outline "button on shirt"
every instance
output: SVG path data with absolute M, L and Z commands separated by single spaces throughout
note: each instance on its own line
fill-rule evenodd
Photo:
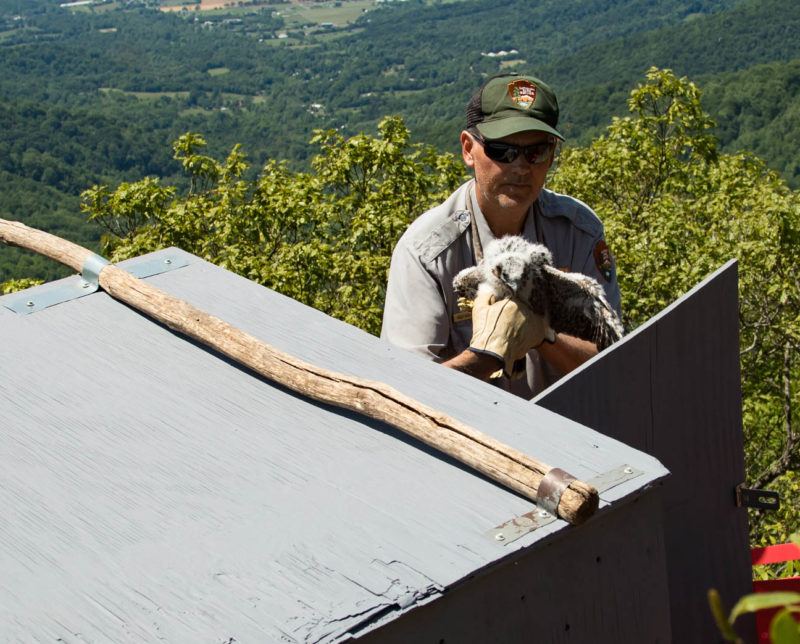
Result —
M 458 316 L 459 311 L 452 285 L 453 279 L 460 270 L 477 264 L 471 227 L 475 221 L 480 245 L 484 249 L 494 236 L 474 197 L 474 179 L 461 186 L 442 204 L 426 212 L 412 223 L 398 242 L 393 253 L 387 289 L 381 336 L 392 344 L 439 362 L 447 360 L 468 348 L 472 333 L 472 322 L 469 316 Z M 620 294 L 612 259 L 610 269 L 596 258 L 605 247 L 603 226 L 596 214 L 579 200 L 544 189 L 526 218 L 521 235 L 529 241 L 543 243 L 552 252 L 555 267 L 595 277 L 605 289 L 609 303 L 619 312 Z M 529 400 L 561 376 L 533 350 L 527 354 L 526 377 L 515 380 L 500 378 L 490 382 Z M 610 254 L 601 255 L 610 261 Z

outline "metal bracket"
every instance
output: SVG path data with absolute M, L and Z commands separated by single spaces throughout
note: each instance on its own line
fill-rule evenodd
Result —
M 553 522 L 559 517 L 540 506 L 532 511 L 510 520 L 486 532 L 485 536 L 500 545 L 506 545 L 535 530 Z M 595 487 L 601 494 L 622 483 L 642 475 L 642 471 L 626 465 L 622 466 L 594 477 L 586 482 Z
M 186 257 L 175 255 L 168 255 L 170 256 L 161 257 L 142 262 L 129 267 L 123 267 L 126 271 L 140 279 L 168 272 L 189 265 L 189 261 Z
M 85 288 L 91 290 L 88 292 L 93 292 L 99 288 L 99 275 L 103 268 L 111 263 L 108 260 L 96 254 L 91 254 L 84 262 L 81 273 L 82 280 L 85 284 Z
M 775 491 L 745 488 L 743 483 L 736 487 L 736 506 L 761 509 L 766 510 L 778 510 L 780 506 L 780 501 L 779 494 Z
M 7 308 L 19 314 L 25 315 L 37 312 L 49 307 L 88 295 L 99 289 L 99 273 L 109 262 L 100 256 L 93 253 L 84 263 L 81 274 L 70 277 L 55 284 L 50 288 L 45 287 L 32 292 L 24 291 L 2 297 L 0 301 Z M 188 265 L 187 258 L 180 256 L 167 256 L 126 267 L 126 271 L 139 278 L 149 277 Z
M 551 514 L 555 514 L 563 493 L 575 478 L 563 470 L 558 468 L 552 468 L 544 475 L 539 484 L 537 492 L 537 507 L 542 510 Z

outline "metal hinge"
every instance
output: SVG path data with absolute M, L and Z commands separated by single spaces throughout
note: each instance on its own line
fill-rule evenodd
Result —
M 92 255 L 85 262 L 81 274 L 57 282 L 51 287 L 41 287 L 34 292 L 24 291 L 3 297 L 1 301 L 5 307 L 19 314 L 25 315 L 37 312 L 52 306 L 91 294 L 98 290 L 99 273 L 108 262 L 98 255 Z M 167 256 L 125 267 L 126 271 L 138 278 L 148 277 L 188 265 L 188 259 L 180 256 Z
M 766 510 L 778 510 L 780 506 L 780 501 L 779 494 L 774 491 L 767 490 L 746 488 L 743 483 L 736 487 L 736 506 L 761 509 Z
M 543 507 L 538 507 L 532 511 L 514 518 L 484 533 L 488 538 L 501 545 L 506 545 L 535 530 L 555 521 L 558 517 Z M 642 475 L 644 472 L 627 465 L 622 465 L 610 471 L 606 472 L 586 481 L 589 484 L 594 486 L 601 494 L 622 483 Z

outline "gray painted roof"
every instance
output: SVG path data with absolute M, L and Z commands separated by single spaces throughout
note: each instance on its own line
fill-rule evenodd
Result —
M 486 536 L 486 531 L 532 509 L 532 504 L 384 424 L 309 401 L 240 369 L 99 292 L 28 315 L 14 313 L 0 304 L 0 430 L 3 434 L 0 452 L 0 632 L 23 641 L 251 641 L 337 641 L 396 617 L 477 572 L 570 527 L 560 519 L 503 547 Z M 233 324 L 281 350 L 325 368 L 383 382 L 545 462 L 586 480 L 627 463 L 645 474 L 604 493 L 601 508 L 628 499 L 667 472 L 655 459 L 526 401 L 392 347 L 370 335 L 174 248 L 121 264 L 128 267 L 169 254 L 187 258 L 189 266 L 148 278 L 154 285 Z M 64 280 L 29 290 L 33 293 L 56 288 Z

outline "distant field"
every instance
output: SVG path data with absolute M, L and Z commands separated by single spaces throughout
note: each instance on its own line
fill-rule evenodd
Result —
M 134 96 L 139 99 L 146 100 L 156 100 L 165 96 L 171 98 L 181 98 L 186 99 L 190 95 L 189 91 L 152 92 L 136 91 L 126 91 L 107 87 L 103 87 L 98 89 L 99 91 L 106 94 L 116 93 L 123 94 L 130 96 Z
M 166 12 L 179 11 L 183 9 L 186 9 L 190 11 L 208 11 L 218 9 L 225 7 L 233 7 L 237 6 L 237 2 L 228 0 L 203 0 L 199 3 L 181 3 L 175 4 L 163 3 L 160 9 Z
M 177 0 L 166 0 L 161 3 L 161 10 L 167 12 L 179 11 L 183 9 L 190 11 L 213 11 L 225 8 L 247 10 L 256 7 L 267 7 L 289 19 L 294 17 L 313 16 L 316 20 L 308 20 L 304 22 L 331 22 L 343 24 L 358 17 L 363 10 L 376 6 L 375 0 L 333 0 L 329 2 L 319 3 L 302 2 L 295 0 L 282 4 L 271 4 L 257 0 L 243 4 L 237 0 L 203 0 L 199 2 L 181 2 Z M 303 19 L 298 22 L 303 24 Z
M 293 3 L 289 6 L 284 5 L 277 9 L 286 22 L 288 27 L 292 27 L 311 23 L 315 24 L 330 23 L 337 27 L 341 27 L 353 22 L 357 19 L 366 11 L 376 6 L 375 0 L 344 0 L 337 2 L 315 3 L 311 4 L 305 3 Z
M 500 61 L 500 68 L 503 72 L 510 71 L 517 68 L 522 68 L 528 64 L 526 60 L 520 59 L 514 59 L 512 60 L 504 61 Z
M 238 12 L 250 11 L 255 7 L 269 8 L 285 20 L 287 28 L 296 28 L 303 25 L 330 23 L 336 27 L 344 27 L 358 19 L 363 13 L 380 5 L 376 0 L 331 0 L 327 2 L 313 2 L 293 0 L 283 4 L 269 4 L 258 0 L 242 3 L 237 0 L 202 0 L 198 3 L 193 2 L 183 3 L 178 0 L 162 0 L 160 9 L 168 13 L 185 9 L 191 12 L 218 12 L 222 10 Z M 464 0 L 444 0 L 448 2 L 458 2 Z M 430 5 L 434 0 L 429 0 Z

